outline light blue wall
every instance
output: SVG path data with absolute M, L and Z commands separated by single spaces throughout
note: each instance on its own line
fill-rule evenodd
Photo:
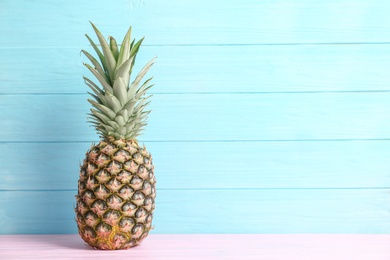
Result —
M 223 0 L 174 1 L 152 0 L 85 1 L 1 0 L 0 5 L 0 216 L 0 234 L 21 233 L 76 233 L 73 208 L 75 201 L 79 165 L 91 142 L 98 142 L 98 137 L 86 121 L 89 105 L 82 75 L 90 75 L 82 65 L 81 49 L 90 49 L 84 33 L 94 35 L 87 20 L 94 21 L 104 34 L 122 38 L 130 24 L 137 38 L 146 36 L 138 61 L 138 68 L 157 54 L 158 60 L 150 75 L 154 76 L 154 97 L 147 131 L 140 139 L 153 154 L 158 183 L 158 193 L 154 233 L 390 233 L 390 15 L 390 0 L 333 0 L 321 1 L 299 0 Z

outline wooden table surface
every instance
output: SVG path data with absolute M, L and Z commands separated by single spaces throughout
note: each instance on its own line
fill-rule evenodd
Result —
M 369 260 L 390 260 L 390 235 L 323 235 L 309 234 L 297 235 L 289 234 L 285 235 L 273 234 L 232 234 L 228 235 L 194 234 L 183 234 L 179 235 L 165 234 L 152 234 L 139 246 L 128 250 L 110 251 L 95 250 L 85 245 L 78 235 L 0 235 L 0 260 L 10 259 L 142 259 L 146 260 L 153 259 L 200 259 L 204 260 L 211 259 L 259 259 L 263 260 L 274 259 L 288 260 L 292 259 L 329 260 L 358 260 L 362 259 Z

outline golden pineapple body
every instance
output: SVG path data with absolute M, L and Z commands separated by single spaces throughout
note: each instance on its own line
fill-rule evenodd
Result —
M 83 240 L 94 248 L 105 249 L 126 249 L 138 245 L 147 235 L 152 226 L 153 212 L 155 205 L 155 184 L 154 169 L 151 156 L 144 147 L 140 147 L 135 140 L 112 140 L 110 141 L 102 141 L 89 150 L 81 168 L 78 188 L 76 213 L 79 232 Z

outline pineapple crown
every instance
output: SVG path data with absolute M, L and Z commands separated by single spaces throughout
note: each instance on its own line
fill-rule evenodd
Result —
M 143 81 L 144 76 L 155 62 L 155 58 L 148 62 L 140 71 L 133 81 L 130 84 L 130 78 L 137 54 L 144 38 L 137 41 L 130 40 L 132 28 L 130 27 L 125 36 L 119 48 L 117 42 L 113 37 L 109 36 L 109 43 L 107 43 L 104 37 L 94 24 L 91 22 L 93 28 L 100 44 L 102 52 L 88 35 L 86 36 L 99 58 L 100 62 L 85 50 L 81 52 L 88 58 L 92 65 L 84 63 L 100 83 L 100 87 L 87 77 L 84 77 L 85 83 L 93 92 L 87 92 L 94 98 L 88 100 L 93 107 L 89 116 L 89 121 L 96 129 L 103 139 L 136 139 L 140 134 L 146 124 L 147 116 L 151 112 L 144 109 L 150 102 L 148 99 L 152 96 L 145 93 L 154 85 L 150 84 L 151 78 Z

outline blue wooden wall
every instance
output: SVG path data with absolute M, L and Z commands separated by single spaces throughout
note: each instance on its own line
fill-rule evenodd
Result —
M 87 20 L 94 21 L 104 34 L 121 38 L 131 24 L 137 38 L 146 36 L 138 61 L 138 68 L 157 54 L 159 60 L 150 73 L 155 79 L 154 96 L 148 129 L 140 139 L 153 154 L 158 182 L 158 193 L 154 233 L 390 233 L 390 15 L 390 1 L 382 0 L 271 0 L 190 0 L 89 1 L 1 0 L 0 5 L 0 233 L 76 233 L 73 208 L 76 193 L 79 165 L 90 143 L 98 140 L 98 135 L 85 123 L 89 106 L 82 75 L 89 75 L 82 65 L 81 49 L 91 49 L 83 33 L 94 34 Z

